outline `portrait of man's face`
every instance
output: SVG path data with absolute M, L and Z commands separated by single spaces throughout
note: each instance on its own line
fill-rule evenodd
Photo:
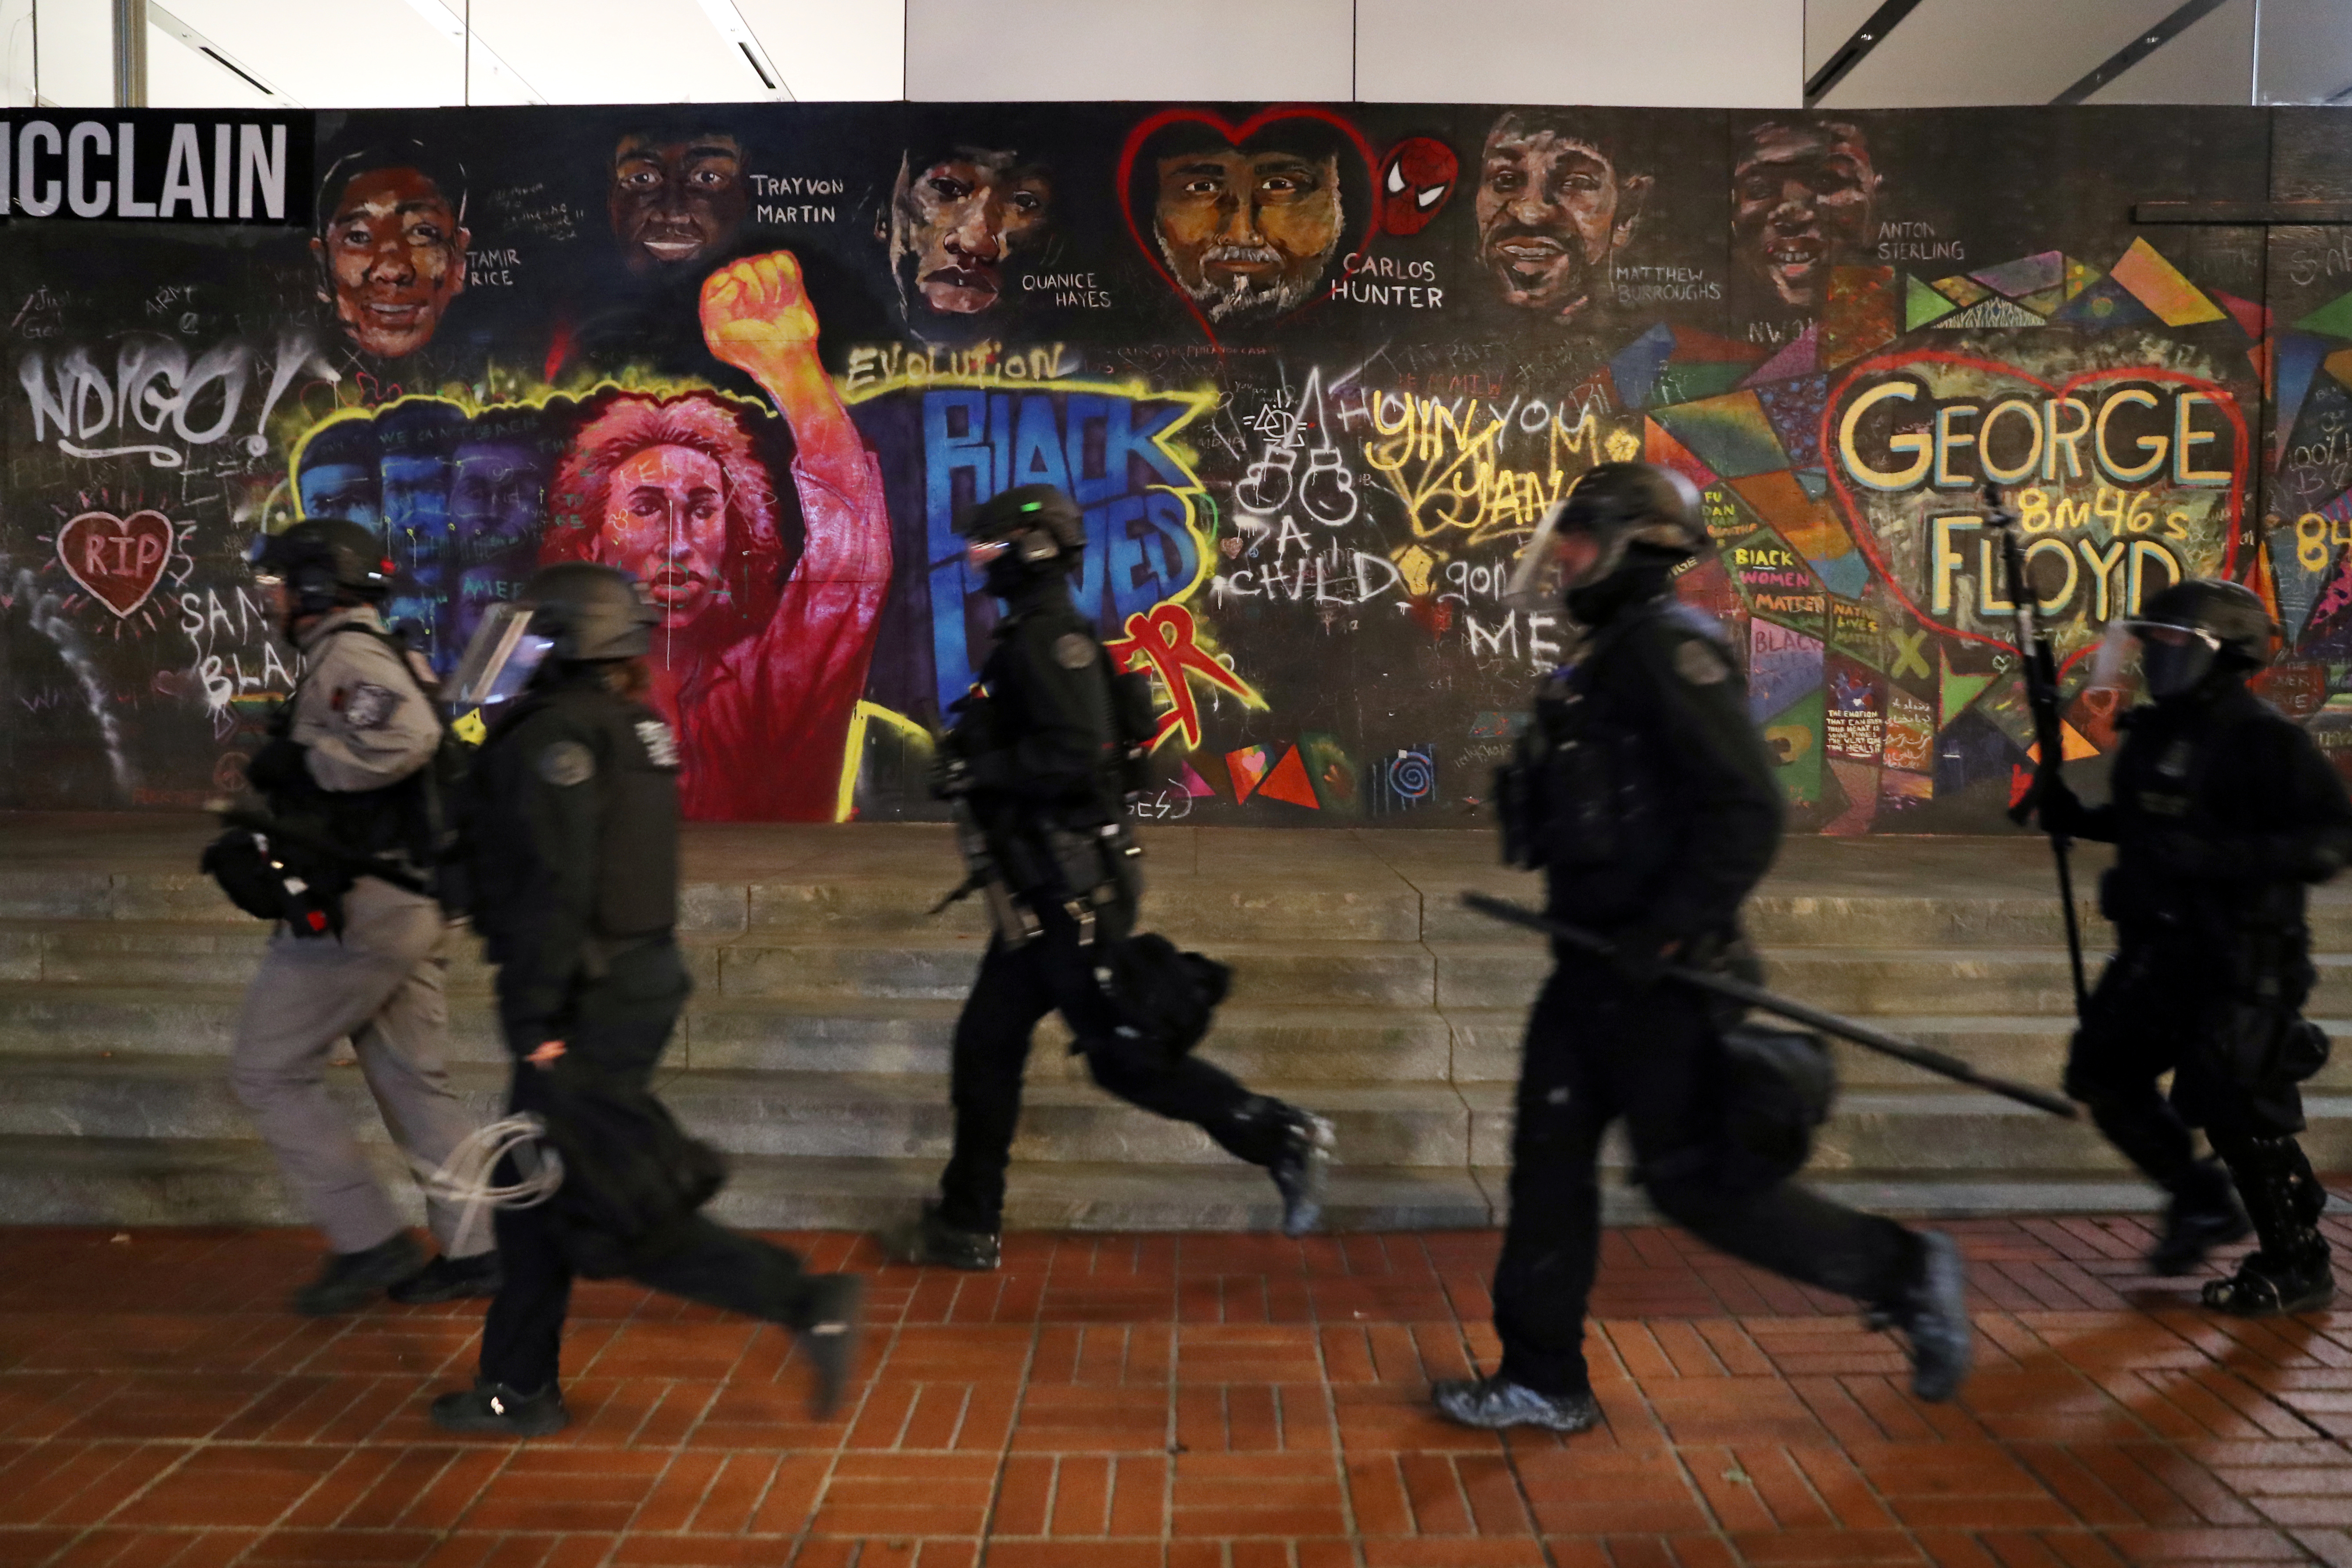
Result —
M 310 243 L 323 271 L 321 299 L 331 303 L 342 328 L 360 351 L 383 358 L 401 358 L 427 344 L 449 304 L 466 285 L 465 256 L 471 238 L 447 198 L 432 179 L 413 167 L 387 167 L 356 174 L 343 185 L 322 233 Z
M 725 563 L 727 523 L 724 472 L 717 458 L 692 447 L 663 444 L 639 451 L 614 469 L 598 547 L 598 559 L 629 573 L 643 585 L 646 598 L 661 612 L 663 627 L 674 630 L 689 626 L 719 596 Z
M 305 462 L 296 481 L 304 517 L 344 519 L 373 530 L 383 522 L 378 470 L 375 462 L 331 460 Z
M 1343 220 L 1336 155 L 1215 147 L 1159 158 L 1153 222 L 1158 245 L 1178 285 L 1216 322 L 1262 319 L 1288 311 L 1314 298 L 1341 238 Z
M 1874 170 L 1862 131 L 1852 123 L 1829 121 L 1813 124 L 1765 123 L 1750 132 L 1734 167 L 1734 241 L 1740 265 L 1768 283 L 1781 305 L 1812 310 L 1822 308 L 1829 270 L 1846 257 L 1865 252 L 1882 178 Z
M 461 539 L 503 544 L 534 539 L 539 527 L 549 459 L 534 443 L 520 441 L 468 441 L 459 444 L 453 456 L 448 507 L 449 522 Z
M 622 138 L 614 154 L 607 212 L 626 268 L 642 275 L 716 257 L 732 239 L 749 210 L 743 145 L 732 134 L 714 133 L 672 137 L 635 133 Z
M 1475 205 L 1479 259 L 1495 279 L 1501 302 L 1567 323 L 1606 307 L 1614 258 L 1633 237 L 1652 181 L 1648 175 L 1626 175 L 1601 141 L 1565 126 L 1506 115 L 1490 130 L 1484 151 Z
M 961 148 L 926 166 L 903 168 L 894 200 L 890 238 L 892 265 L 900 274 L 902 294 L 917 297 L 931 310 L 950 315 L 972 316 L 996 307 L 1005 289 L 1005 258 L 1043 240 L 1052 222 L 1053 183 L 1048 170 L 1012 151 Z

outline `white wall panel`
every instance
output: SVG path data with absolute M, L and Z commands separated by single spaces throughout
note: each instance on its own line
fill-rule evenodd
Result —
M 918 100 L 1345 100 L 1350 97 L 1350 0 L 1173 0 L 1146 6 L 1132 0 L 908 0 L 906 12 L 907 96 Z
M 2085 100 L 2100 104 L 2252 104 L 2256 0 L 2231 0 L 2187 28 Z
M 765 99 L 768 93 L 742 53 L 718 32 L 697 0 L 471 0 L 473 30 L 549 102 L 612 103 L 712 102 Z
M 2261 0 L 2259 51 L 2260 102 L 2309 104 L 2342 101 L 2336 95 L 2352 93 L 2352 4 L 2345 0 Z
M 855 100 L 897 100 L 901 96 L 904 79 L 905 7 L 902 0 L 736 0 L 737 7 L 796 97 L 804 101 Z
M 148 39 L 148 104 L 159 108 L 245 108 L 284 107 L 283 101 L 260 91 L 204 54 L 184 45 L 177 38 L 151 24 Z
M 2175 11 L 2181 0 L 1926 0 L 1825 97 L 1825 108 L 1914 107 L 2044 104 L 2129 42 L 2139 31 Z
M 38 50 L 37 84 L 40 99 L 62 107 L 109 107 L 113 103 L 112 55 L 112 7 L 108 0 L 37 0 L 35 17 Z
M 427 107 L 461 102 L 463 58 L 457 45 L 435 32 L 404 0 L 333 0 L 324 6 L 316 0 L 168 0 L 169 8 L 189 26 L 305 104 L 315 108 Z M 81 1 L 105 10 L 102 0 Z
M 1803 0 L 1360 0 L 1357 80 L 1366 100 L 1560 103 L 1676 106 L 1781 107 L 1801 102 Z

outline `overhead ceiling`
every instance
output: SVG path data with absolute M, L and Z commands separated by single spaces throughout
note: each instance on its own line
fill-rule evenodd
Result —
M 1148 8 L 1130 0 L 149 0 L 149 102 L 161 106 L 422 107 L 452 104 L 871 100 L 901 98 L 1150 98 L 1179 57 L 1186 97 L 1332 97 L 1340 79 L 1365 98 L 1487 102 L 1556 88 L 1583 101 L 1801 102 L 1796 61 L 1811 76 L 1877 17 L 1903 13 L 1818 101 L 1825 108 L 2046 103 L 2139 39 L 2146 54 L 2087 96 L 2087 102 L 2352 101 L 2352 0 L 1921 0 L 1884 9 L 1884 0 L 1645 0 L 1633 27 L 1622 0 L 1167 0 Z M 8 102 L 92 106 L 111 102 L 110 0 L 0 0 L 0 65 Z M 1701 56 L 1738 39 L 1725 81 L 1707 76 Z
M 289 102 L 309 107 L 418 107 L 457 104 L 716 101 L 898 99 L 903 92 L 903 0 L 150 0 L 149 103 L 157 106 L 206 107 Z M 68 51 L 48 47 L 52 32 L 87 30 L 88 15 L 68 20 L 61 12 L 93 13 L 103 29 L 108 0 L 38 0 L 43 44 L 40 97 L 58 104 L 105 103 L 111 86 L 100 55 L 95 81 L 86 48 L 69 75 L 50 69 Z

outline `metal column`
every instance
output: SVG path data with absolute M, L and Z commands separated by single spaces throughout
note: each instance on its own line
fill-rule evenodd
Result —
M 147 0 L 112 0 L 114 105 L 119 108 L 143 108 L 147 105 L 148 87 L 147 53 L 148 12 Z

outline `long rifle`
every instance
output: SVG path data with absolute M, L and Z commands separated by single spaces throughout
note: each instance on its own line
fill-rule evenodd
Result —
M 1980 1072 L 1958 1058 L 1867 1027 L 1846 1018 L 1777 994 L 1728 975 L 1667 963 L 1660 971 L 1662 978 L 1711 993 L 1786 1017 L 1951 1079 L 1985 1089 L 2063 1119 L 2077 1119 L 2077 1107 L 2062 1096 Z M 1595 956 L 1615 957 L 1616 947 L 1603 937 L 1506 900 L 1474 892 L 1464 892 L 1462 903 L 1478 913 L 1545 934 Z
M 2039 808 L 2048 781 L 2055 777 L 2064 756 L 2055 659 L 2049 638 L 2038 621 L 2037 597 L 2028 575 L 2017 512 L 2006 504 L 1999 486 L 1988 479 L 1982 489 L 1987 524 L 2000 540 L 2006 584 L 2017 626 L 2017 642 L 2035 735 L 2038 756 L 2034 774 L 2025 792 L 2009 809 L 2011 821 L 2021 825 Z M 2071 841 L 2063 833 L 2046 827 L 2057 874 L 2077 1018 L 2086 1011 L 2088 997 L 2083 947 L 2071 866 Z

